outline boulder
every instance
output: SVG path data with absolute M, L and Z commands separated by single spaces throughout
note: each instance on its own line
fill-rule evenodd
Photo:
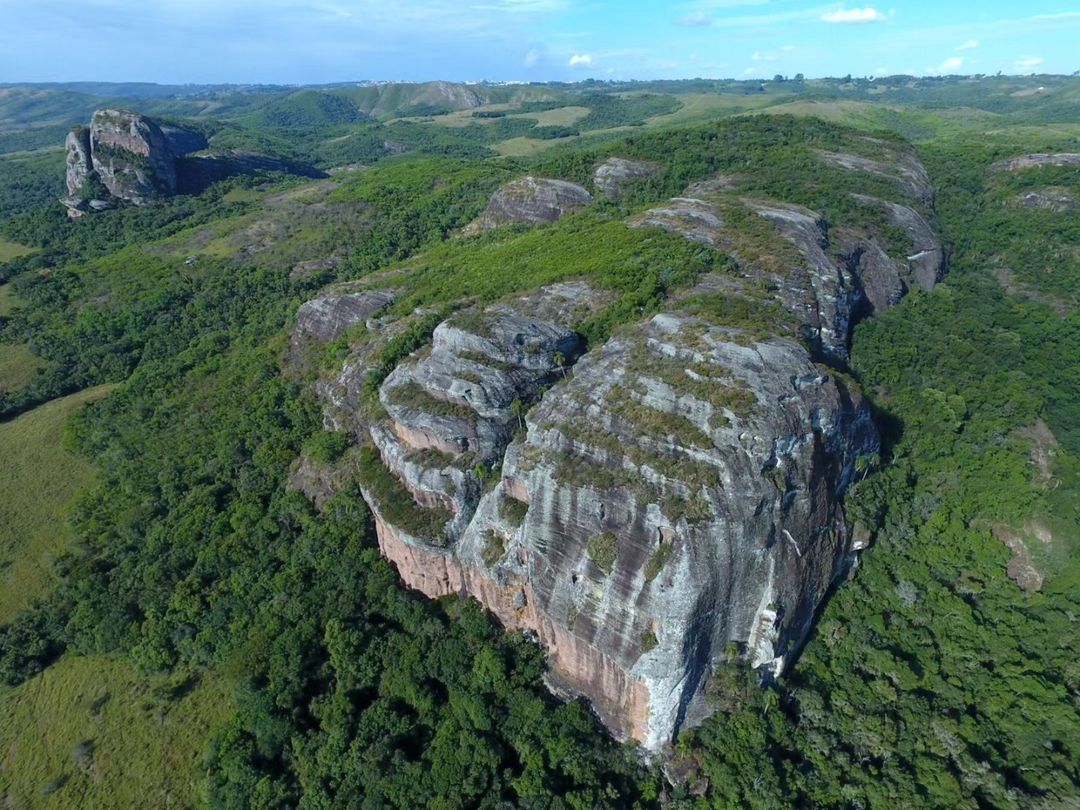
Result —
M 494 193 L 481 217 L 469 226 L 468 232 L 476 232 L 516 223 L 534 225 L 553 222 L 568 214 L 580 209 L 592 201 L 592 197 L 586 189 L 579 185 L 567 181 L 528 176 L 506 183 Z
M 334 288 L 322 295 L 303 304 L 298 311 L 294 339 L 308 339 L 323 343 L 331 342 L 340 336 L 351 326 L 364 322 L 393 303 L 395 292 L 383 290 L 357 290 L 347 285 L 342 287 Z
M 66 186 L 69 197 L 76 199 L 85 199 L 91 192 L 89 185 L 93 171 L 93 166 L 91 154 L 90 130 L 84 127 L 75 127 L 67 136 L 65 141 L 66 157 Z
M 532 630 L 550 653 L 552 682 L 562 690 L 586 696 L 612 731 L 655 750 L 709 713 L 704 696 L 708 675 L 732 642 L 741 646 L 754 664 L 777 675 L 805 637 L 820 599 L 852 562 L 852 540 L 839 500 L 854 475 L 858 457 L 877 451 L 877 436 L 860 395 L 814 362 L 803 347 L 787 339 L 733 343 L 730 331 L 677 315 L 661 315 L 583 357 L 566 383 L 556 385 L 528 415 L 525 435 L 507 446 L 498 486 L 482 495 L 441 546 L 411 535 L 381 518 L 376 522 L 382 552 L 397 564 L 405 582 L 434 597 L 463 591 L 481 600 L 509 627 Z M 419 482 L 405 470 L 397 470 L 410 488 Z

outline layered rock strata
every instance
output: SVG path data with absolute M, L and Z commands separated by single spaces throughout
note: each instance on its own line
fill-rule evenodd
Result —
M 865 195 L 853 195 L 862 205 L 880 209 L 890 225 L 903 229 L 911 241 L 911 249 L 902 256 L 893 256 L 884 240 L 864 229 L 845 227 L 830 228 L 821 215 L 804 207 L 778 201 L 716 193 L 712 189 L 730 187 L 725 180 L 712 185 L 698 184 L 667 203 L 631 218 L 628 224 L 635 228 L 660 228 L 732 254 L 745 275 L 763 280 L 775 287 L 777 298 L 802 326 L 802 333 L 828 361 L 843 364 L 847 358 L 847 346 L 854 319 L 865 312 L 871 314 L 894 305 L 914 286 L 929 292 L 946 272 L 946 255 L 932 227 L 914 207 Z M 776 233 L 795 249 L 794 253 L 773 249 L 772 258 L 783 262 L 780 268 L 766 268 L 756 261 L 757 246 L 748 243 L 742 228 L 727 221 L 748 210 L 771 223 Z
M 353 431 L 368 446 L 361 487 L 374 515 L 380 548 L 408 585 L 432 596 L 472 594 L 508 626 L 531 634 L 548 652 L 553 691 L 586 697 L 611 731 L 655 751 L 707 716 L 710 675 L 733 655 L 744 658 L 768 677 L 782 673 L 802 644 L 829 588 L 849 570 L 868 535 L 852 531 L 843 513 L 843 493 L 880 449 L 868 407 L 847 377 L 826 366 L 845 363 L 851 326 L 858 315 L 892 305 L 912 286 L 931 287 L 944 271 L 944 257 L 909 180 L 896 176 L 901 202 L 864 196 L 865 222 L 828 226 L 816 212 L 790 203 L 741 195 L 727 176 L 695 184 L 680 197 L 629 220 L 629 227 L 664 229 L 733 254 L 738 270 L 710 273 L 670 299 L 665 312 L 620 329 L 606 343 L 586 349 L 575 329 L 611 302 L 580 281 L 451 316 L 436 328 L 431 346 L 401 363 L 379 386 L 377 407 L 362 404 L 361 382 L 372 362 L 361 344 L 326 389 L 328 423 Z M 873 229 L 878 219 L 907 230 L 913 250 L 902 253 Z

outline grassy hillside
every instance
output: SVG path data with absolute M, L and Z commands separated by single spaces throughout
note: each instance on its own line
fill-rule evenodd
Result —
M 94 470 L 90 461 L 63 448 L 64 425 L 70 415 L 83 405 L 100 399 L 109 392 L 111 386 L 99 386 L 43 405 L 13 420 L 0 424 L 0 456 L 5 460 L 0 469 L 0 587 L 0 623 L 9 621 L 36 598 L 43 596 L 53 583 L 53 562 L 69 548 L 71 536 L 67 518 L 75 495 L 94 482 Z
M 202 805 L 199 799 L 203 757 L 212 737 L 232 713 L 229 687 L 223 678 L 200 670 L 142 677 L 126 661 L 100 656 L 63 658 L 45 672 L 14 688 L 0 688 L 0 802 L 19 810 L 82 810 L 86 808 L 191 808 Z

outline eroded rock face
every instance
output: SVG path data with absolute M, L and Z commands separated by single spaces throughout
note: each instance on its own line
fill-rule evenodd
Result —
M 170 150 L 164 134 L 155 122 L 138 114 L 122 110 L 105 109 L 94 112 L 89 131 L 94 170 L 103 184 L 115 198 L 141 205 L 153 200 L 175 194 L 177 181 L 174 156 Z
M 472 518 L 484 486 L 480 476 L 497 467 L 516 429 L 523 427 L 524 406 L 538 397 L 541 387 L 558 379 L 583 351 L 583 339 L 564 324 L 569 311 L 544 313 L 543 304 L 528 309 L 549 316 L 526 315 L 507 305 L 493 306 L 480 313 L 457 316 L 436 327 L 430 352 L 411 363 L 400 364 L 383 383 L 378 396 L 389 420 L 371 425 L 369 433 L 385 465 L 394 472 L 420 505 L 445 508 L 453 515 L 437 544 L 455 544 Z M 549 292 L 541 297 L 549 301 L 559 297 Z
M 477 597 L 509 627 L 531 630 L 550 652 L 552 684 L 570 693 L 586 695 L 614 733 L 659 749 L 680 728 L 708 714 L 702 695 L 711 669 L 733 642 L 757 665 L 777 674 L 803 639 L 825 590 L 849 564 L 852 546 L 839 500 L 860 455 L 877 451 L 877 436 L 861 398 L 788 339 L 733 343 L 731 331 L 678 315 L 659 316 L 590 353 L 528 413 L 525 436 L 509 441 L 515 426 L 503 403 L 513 394 L 523 395 L 550 364 L 519 353 L 515 370 L 478 369 L 470 360 L 479 340 L 487 340 L 491 358 L 513 360 L 500 335 L 539 332 L 549 350 L 555 347 L 557 330 L 537 324 L 508 330 L 495 312 L 490 339 L 440 326 L 431 354 L 386 380 L 384 402 L 394 424 L 371 428 L 380 456 L 422 506 L 438 504 L 454 515 L 438 543 L 411 535 L 385 520 L 375 502 L 380 546 L 408 583 L 433 597 L 460 591 Z M 410 452 L 433 448 L 449 455 L 504 456 L 499 483 L 487 492 L 452 462 L 438 471 Z M 416 381 L 430 385 L 425 396 L 453 397 L 478 415 L 473 421 L 417 399 L 395 403 L 393 389 Z M 461 380 L 461 370 L 482 372 L 488 379 L 477 396 Z
M 468 230 L 474 232 L 516 223 L 531 225 L 543 224 L 556 221 L 566 214 L 580 209 L 592 201 L 592 197 L 586 189 L 579 185 L 567 181 L 527 176 L 505 184 L 493 194 L 484 213 Z
M 151 119 L 128 110 L 101 109 L 94 113 L 89 127 L 76 127 L 67 137 L 67 196 L 61 200 L 72 216 L 114 207 L 119 202 L 143 205 L 181 193 L 198 193 L 211 183 L 237 174 L 264 171 L 279 171 L 309 177 L 325 177 L 323 173 L 302 164 L 241 150 L 212 155 L 185 156 L 208 148 L 208 140 L 199 132 L 176 126 L 160 126 Z
M 854 319 L 865 311 L 871 314 L 895 305 L 913 285 L 929 292 L 946 272 L 946 257 L 935 231 L 916 209 L 902 204 L 865 195 L 852 195 L 864 205 L 881 209 L 888 223 L 904 230 L 911 239 L 911 252 L 893 256 L 881 239 L 860 229 L 848 227 L 830 228 L 818 213 L 804 207 L 774 200 L 735 196 L 723 193 L 738 187 L 727 177 L 692 185 L 683 195 L 629 219 L 628 224 L 635 228 L 659 228 L 734 255 L 745 275 L 775 286 L 778 299 L 801 325 L 803 333 L 829 362 L 846 364 L 849 338 Z M 776 235 L 796 249 L 793 255 L 774 247 L 773 258 L 784 263 L 781 270 L 765 268 L 753 255 L 761 248 L 747 243 L 738 226 L 729 225 L 728 218 L 747 209 L 772 223 Z
M 66 158 L 66 186 L 69 197 L 88 197 L 87 185 L 90 180 L 93 169 L 91 154 L 90 131 L 82 126 L 70 131 L 65 140 Z
M 934 230 L 920 213 L 910 207 L 894 202 L 856 194 L 855 198 L 864 204 L 882 208 L 890 224 L 904 230 L 911 239 L 912 252 L 905 257 L 908 267 L 908 273 L 900 272 L 901 278 L 906 288 L 916 283 L 925 293 L 931 291 L 944 276 L 946 271 L 946 259 L 942 245 Z
M 595 169 L 593 176 L 593 182 L 597 189 L 612 200 L 618 200 L 622 197 L 624 188 L 635 181 L 652 177 L 659 171 L 659 166 L 654 163 L 636 161 L 618 157 L 611 157 L 606 160 Z

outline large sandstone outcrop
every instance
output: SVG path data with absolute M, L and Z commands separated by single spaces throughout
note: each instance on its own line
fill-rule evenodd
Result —
M 66 182 L 68 195 L 63 201 L 73 217 L 86 210 L 99 210 L 120 201 L 141 205 L 175 194 L 177 189 L 176 158 L 163 131 L 156 123 L 136 113 L 120 110 L 105 109 L 94 112 L 89 128 L 77 127 L 66 138 L 67 160 Z
M 481 217 L 467 228 L 468 232 L 477 232 L 515 223 L 534 225 L 554 222 L 567 214 L 580 209 L 592 201 L 592 197 L 586 189 L 568 181 L 527 176 L 505 184 L 494 193 Z
M 619 329 L 609 341 L 587 349 L 576 331 L 613 301 L 584 282 L 562 284 L 452 315 L 436 327 L 430 347 L 414 353 L 384 378 L 372 403 L 370 344 L 357 344 L 337 378 L 322 388 L 328 424 L 348 430 L 362 442 L 360 487 L 373 512 L 381 550 L 409 585 L 430 596 L 472 594 L 508 627 L 531 633 L 549 653 L 549 684 L 559 693 L 585 696 L 614 733 L 656 751 L 711 712 L 705 697 L 712 673 L 733 655 L 744 657 L 767 677 L 782 673 L 804 642 L 821 602 L 869 541 L 845 520 L 842 495 L 880 449 L 868 407 L 850 379 L 830 367 L 843 365 L 856 315 L 893 304 L 913 285 L 929 286 L 945 269 L 936 236 L 904 179 L 897 176 L 900 201 L 860 197 L 865 221 L 827 224 L 812 210 L 783 201 L 741 195 L 727 176 L 696 184 L 685 195 L 630 219 L 629 227 L 660 227 L 735 255 L 738 269 L 712 272 L 669 298 L 664 312 Z M 873 231 L 878 219 L 905 228 L 919 250 L 937 251 L 934 265 L 899 249 Z
M 209 143 L 201 133 L 178 126 L 160 126 L 150 118 L 128 110 L 100 109 L 93 114 L 89 127 L 75 127 L 66 138 L 67 162 L 67 196 L 61 200 L 72 217 L 81 216 L 84 212 L 114 207 L 117 202 L 144 205 L 180 193 L 196 193 L 211 183 L 236 174 L 264 171 L 278 171 L 312 177 L 326 176 L 308 166 L 248 151 L 234 150 L 227 153 L 187 158 L 189 154 L 206 149 Z
M 94 171 L 113 197 L 139 205 L 174 194 L 176 190 L 175 157 L 170 150 L 164 134 L 155 122 L 138 114 L 120 110 L 104 109 L 95 112 L 90 125 L 90 140 Z

